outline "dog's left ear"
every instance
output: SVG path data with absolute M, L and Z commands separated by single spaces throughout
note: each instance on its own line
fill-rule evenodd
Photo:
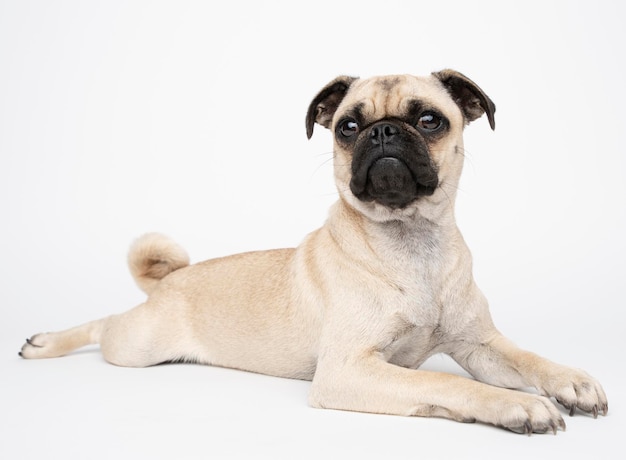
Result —
M 496 108 L 492 100 L 484 93 L 480 87 L 467 77 L 459 72 L 449 69 L 445 69 L 438 72 L 433 72 L 432 75 L 439 79 L 446 88 L 463 113 L 468 123 L 480 117 L 483 113 L 487 114 L 488 120 L 491 128 L 495 131 L 495 120 L 494 116 Z
M 313 100 L 309 106 L 306 118 L 306 126 L 307 136 L 310 140 L 312 136 L 315 122 L 327 128 L 330 128 L 333 117 L 339 105 L 345 96 L 352 83 L 359 78 L 347 76 L 339 76 L 324 87 Z

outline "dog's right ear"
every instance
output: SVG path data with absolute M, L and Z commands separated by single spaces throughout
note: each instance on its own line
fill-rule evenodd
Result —
M 330 128 L 333 117 L 339 105 L 345 96 L 352 83 L 359 78 L 347 76 L 339 76 L 324 87 L 313 100 L 309 106 L 306 118 L 306 127 L 307 137 L 310 139 L 313 133 L 315 122 L 327 128 Z

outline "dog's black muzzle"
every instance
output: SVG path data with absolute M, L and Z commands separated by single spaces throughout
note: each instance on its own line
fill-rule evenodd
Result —
M 428 146 L 422 138 L 409 132 L 394 121 L 384 120 L 374 124 L 363 132 L 355 146 L 352 163 L 352 176 L 350 184 L 351 191 L 361 201 L 374 201 L 393 209 L 403 208 L 422 196 L 428 196 L 433 194 L 438 184 L 437 171 L 430 159 Z

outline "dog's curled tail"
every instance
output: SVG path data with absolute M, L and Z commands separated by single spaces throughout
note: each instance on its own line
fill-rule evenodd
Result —
M 189 257 L 185 250 L 172 240 L 164 235 L 157 233 L 149 233 L 140 237 L 134 241 L 129 250 L 128 259 L 128 264 L 135 281 L 142 290 L 148 294 L 156 287 L 160 280 L 174 271 L 189 265 Z

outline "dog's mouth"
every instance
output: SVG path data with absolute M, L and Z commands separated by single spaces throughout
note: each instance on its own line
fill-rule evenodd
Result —
M 424 165 L 414 164 L 412 168 L 402 159 L 395 156 L 383 156 L 357 169 L 350 182 L 351 191 L 361 201 L 374 201 L 392 209 L 400 209 L 404 208 L 422 196 L 429 196 L 433 194 L 438 184 L 437 175 L 430 164 Z

